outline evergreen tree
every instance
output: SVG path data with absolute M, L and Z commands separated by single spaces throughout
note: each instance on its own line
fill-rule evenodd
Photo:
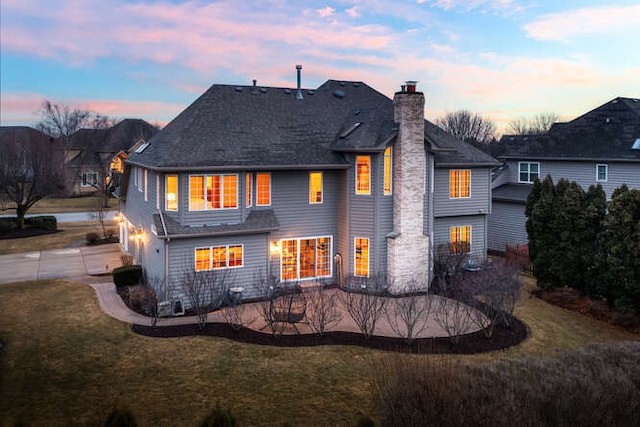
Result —
M 604 239 L 604 224 L 607 208 L 606 194 L 599 183 L 597 186 L 591 185 L 588 190 L 585 196 L 584 213 L 584 234 L 581 239 L 583 248 L 583 257 L 585 288 L 585 293 L 594 298 L 603 298 L 605 295 L 605 283 L 602 279 L 604 275 L 606 254 Z
M 556 207 L 557 203 L 555 187 L 550 176 L 547 176 L 541 184 L 538 194 L 530 194 L 531 199 L 529 209 L 530 214 L 528 223 L 529 251 L 530 257 L 534 267 L 539 286 L 545 288 L 552 288 L 558 285 L 557 279 L 554 275 L 554 268 L 556 253 L 556 231 L 555 227 L 556 219 Z

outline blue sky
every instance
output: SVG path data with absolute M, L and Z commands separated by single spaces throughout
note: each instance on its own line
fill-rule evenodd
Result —
M 137 117 L 164 125 L 214 83 L 242 85 L 257 79 L 259 85 L 295 87 L 295 64 L 303 64 L 303 86 L 313 88 L 330 79 L 363 81 L 391 98 L 405 80 L 416 80 L 427 98 L 426 115 L 431 120 L 460 108 L 481 113 L 503 128 L 510 120 L 553 111 L 565 119 L 573 118 L 617 96 L 640 97 L 640 3 L 636 0 L 591 1 L 503 0 L 351 0 L 317 1 L 275 0 L 163 1 L 1 0 L 0 121 L 2 125 L 34 125 L 38 120 L 37 110 L 44 99 L 120 118 Z

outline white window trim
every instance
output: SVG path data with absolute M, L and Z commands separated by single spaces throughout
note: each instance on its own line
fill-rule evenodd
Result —
M 372 168 L 371 169 L 372 160 L 370 155 L 356 155 L 355 160 L 355 179 L 354 183 L 355 189 L 355 195 L 371 195 Z M 362 191 L 358 189 L 358 157 L 367 157 L 369 160 L 369 166 L 368 187 L 368 191 Z
M 518 163 L 518 183 L 523 183 L 532 184 L 534 181 L 531 180 L 531 170 L 530 166 L 533 164 L 537 164 L 538 166 L 538 179 L 540 179 L 541 173 L 541 171 L 540 162 L 532 162 L 522 161 Z M 523 164 L 527 164 L 529 166 L 528 169 L 529 180 L 527 181 L 522 181 L 521 178 L 521 169 Z
M 353 273 L 355 277 L 370 277 L 371 269 L 371 240 L 369 237 L 355 236 L 353 240 L 353 266 L 354 268 Z M 356 241 L 359 239 L 366 239 L 367 241 L 369 252 L 367 259 L 367 275 L 365 276 L 356 274 Z
M 157 172 L 156 174 L 156 209 L 159 210 L 160 210 L 160 176 Z
M 450 226 L 449 231 L 449 245 L 453 244 L 454 243 L 451 239 L 451 232 L 453 228 L 460 228 L 461 230 L 465 227 L 469 227 L 469 252 L 461 252 L 461 254 L 472 254 L 473 252 L 472 247 L 473 249 L 473 229 L 472 225 L 468 224 L 464 224 L 462 225 L 458 225 Z
M 329 265 L 329 275 L 318 276 L 292 279 L 283 279 L 282 274 L 283 253 L 282 249 L 280 251 L 280 281 L 291 280 L 302 281 L 315 280 L 323 278 L 329 278 L 333 277 L 333 248 L 334 240 L 332 235 L 323 235 L 321 236 L 314 236 L 295 238 L 283 238 L 278 243 L 280 248 L 283 247 L 283 241 L 297 241 L 297 251 L 296 258 L 298 277 L 300 274 L 300 241 L 305 240 L 316 240 L 316 245 L 318 239 L 327 238 L 330 240 L 328 261 Z
M 313 172 L 309 172 L 309 204 L 323 204 L 324 196 L 324 175 L 322 171 L 311 171 Z M 321 200 L 319 202 L 313 201 L 311 201 L 311 175 L 315 173 L 320 174 L 320 181 L 321 185 L 320 192 L 321 192 L 320 197 Z
M 146 203 L 148 200 L 148 171 L 146 168 L 144 171 L 144 199 Z
M 393 147 L 389 146 L 383 153 L 383 174 L 382 172 L 383 178 L 383 195 L 388 196 L 393 194 Z M 386 191 L 385 186 L 385 177 L 386 173 L 385 168 L 385 163 L 387 158 L 389 158 L 390 164 L 389 187 L 389 191 Z M 388 157 L 386 154 L 387 149 L 390 149 Z M 427 187 L 422 187 L 425 188 Z
M 167 183 L 168 177 L 173 176 L 177 177 L 176 178 L 176 189 L 177 191 L 176 198 L 179 199 L 179 193 L 180 195 L 179 186 L 179 178 L 178 174 L 167 174 L 166 176 L 165 174 L 164 187 L 164 192 L 165 198 L 164 196 L 165 211 L 172 212 L 177 212 L 179 209 L 179 200 L 176 200 L 176 208 L 174 209 L 169 209 L 168 206 L 168 195 L 167 191 L 168 187 Z
M 240 204 L 239 201 L 239 196 L 238 187 L 239 183 L 238 174 L 190 174 L 189 177 L 189 211 L 195 211 L 193 212 L 204 211 L 209 211 L 230 210 L 239 209 Z M 214 176 L 218 176 L 222 178 L 220 184 L 220 208 L 208 208 L 207 205 L 208 201 L 207 194 L 207 177 L 211 177 Z M 191 177 L 204 177 L 204 182 L 203 186 L 204 194 L 204 207 L 201 209 L 192 209 L 191 204 Z M 224 176 L 236 176 L 236 207 L 224 207 Z
M 449 180 L 451 181 L 451 175 L 451 171 L 459 171 L 457 172 L 465 171 L 469 171 L 469 192 L 468 190 L 469 195 L 467 196 L 463 196 L 451 197 L 451 187 L 449 190 L 449 199 L 451 200 L 462 199 L 470 199 L 471 197 L 472 179 L 472 174 L 471 169 L 449 169 Z M 461 188 L 462 190 L 461 184 L 460 186 L 461 182 L 459 179 L 458 184 L 458 194 L 462 193 Z M 450 188 L 451 186 L 451 182 L 450 182 L 449 181 Z
M 201 246 L 194 248 L 194 271 L 199 272 L 206 271 L 210 271 L 243 268 L 244 266 L 244 256 L 245 252 L 244 248 L 244 244 L 231 244 L 227 245 L 223 245 Z M 213 248 L 225 248 L 226 254 L 226 266 L 213 268 L 212 266 L 213 260 Z M 197 270 L 197 259 L 196 254 L 199 249 L 209 249 L 209 267 L 205 270 Z M 241 265 L 237 266 L 229 266 L 229 247 L 238 247 L 238 246 L 242 248 L 242 252 Z
M 595 177 L 596 182 L 608 182 L 608 164 L 596 164 L 596 168 L 595 171 L 596 179 Z M 599 179 L 599 169 L 600 167 L 604 167 L 605 177 L 604 179 Z
M 272 174 L 269 172 L 260 172 L 256 173 L 256 183 L 255 187 L 256 199 L 256 206 L 259 207 L 267 207 L 272 205 L 272 192 L 273 188 L 272 183 Z M 258 175 L 263 175 L 261 174 L 269 175 L 269 204 L 259 203 Z
M 252 172 L 248 172 L 246 173 L 245 174 L 245 193 L 247 190 L 247 181 L 248 179 L 249 189 L 249 195 L 245 194 L 245 204 L 247 208 L 249 208 L 253 206 L 253 201 L 254 185 L 253 174 Z M 248 203 L 246 203 L 247 199 L 247 195 L 248 197 Z

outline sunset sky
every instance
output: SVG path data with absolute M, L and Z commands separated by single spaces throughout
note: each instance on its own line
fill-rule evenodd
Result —
M 502 127 L 515 118 L 553 112 L 568 120 L 618 96 L 640 98 L 640 2 L 636 0 L 345 0 L 323 1 L 281 0 L 160 1 L 90 0 L 2 0 L 0 45 L 1 125 L 34 125 L 39 119 L 37 111 L 44 99 L 119 118 L 134 117 L 164 125 L 214 83 L 248 85 L 256 78 L 258 85 L 296 87 L 295 64 L 303 64 L 303 87 L 314 88 L 329 79 L 362 81 L 391 98 L 405 80 L 416 80 L 427 98 L 426 115 L 432 120 L 452 110 L 466 109 L 480 113 Z

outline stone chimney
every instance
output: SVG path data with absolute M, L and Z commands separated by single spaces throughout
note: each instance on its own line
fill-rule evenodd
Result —
M 398 127 L 398 133 L 394 147 L 393 164 L 394 201 L 393 214 L 393 231 L 388 237 L 388 263 L 390 283 L 390 292 L 398 294 L 408 291 L 413 280 L 417 279 L 423 290 L 427 289 L 429 281 L 429 239 L 424 233 L 424 206 L 426 174 L 426 157 L 424 137 L 424 110 L 425 100 L 422 92 L 416 92 L 416 81 L 408 81 L 394 97 L 394 120 Z

